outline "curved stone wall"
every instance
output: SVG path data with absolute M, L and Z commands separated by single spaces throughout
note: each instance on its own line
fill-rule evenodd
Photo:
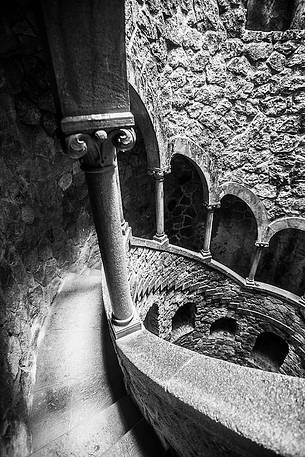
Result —
M 0 396 L 0 436 L 2 456 L 24 456 L 28 443 L 27 420 L 31 388 L 35 376 L 37 343 L 41 328 L 63 276 L 70 270 L 77 271 L 96 260 L 97 243 L 88 205 L 87 187 L 84 176 L 77 163 L 73 163 L 65 154 L 59 133 L 59 115 L 53 95 L 49 57 L 40 26 L 41 19 L 36 2 L 23 2 L 23 7 L 12 2 L 1 10 L 4 25 L 1 29 L 0 64 L 1 83 L 0 96 L 0 137 L 1 141 L 0 176 L 1 187 L 0 198 Z
M 235 457 L 269 457 L 278 455 L 296 457 L 301 457 L 305 453 L 303 412 L 304 402 L 304 380 L 251 369 L 200 355 L 168 343 L 143 330 L 116 341 L 117 351 L 124 374 L 127 387 L 147 419 L 172 447 L 183 457 L 203 456 L 220 457 L 231 455 Z
M 176 0 L 169 2 L 128 0 L 127 5 L 127 47 L 130 75 L 145 103 L 154 114 L 168 139 L 175 136 L 187 137 L 203 149 L 207 156 L 212 178 L 220 182 L 235 181 L 246 186 L 262 199 L 271 220 L 287 215 L 295 216 L 304 215 L 304 184 L 303 179 L 305 163 L 303 155 L 304 127 L 304 74 L 303 49 L 304 30 L 266 32 L 246 30 L 246 9 L 244 1 L 222 2 L 215 0 L 193 2 Z M 162 162 L 170 163 L 170 154 L 178 151 L 161 147 Z
M 305 336 L 304 323 L 305 307 L 296 296 L 294 300 L 275 297 L 264 291 L 247 289 L 242 279 L 236 275 L 235 280 L 229 276 L 229 270 L 217 271 L 215 262 L 206 263 L 202 260 L 193 258 L 191 252 L 173 253 L 137 246 L 130 249 L 130 278 L 134 299 L 142 320 L 144 320 L 150 308 L 157 305 L 158 332 L 160 337 L 179 344 L 200 353 L 243 365 L 265 369 L 276 370 L 272 366 L 256 360 L 253 350 L 258 336 L 265 332 L 275 333 L 289 344 L 289 352 L 279 370 L 281 374 L 305 377 L 305 355 L 304 348 Z M 195 306 L 193 330 L 186 326 L 186 335 L 176 333 L 172 331 L 172 321 L 179 308 L 186 304 Z M 233 335 L 211 335 L 211 327 L 219 318 L 228 317 L 236 321 L 238 331 Z

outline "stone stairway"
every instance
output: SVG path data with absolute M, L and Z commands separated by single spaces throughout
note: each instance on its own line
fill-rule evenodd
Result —
M 88 270 L 81 275 L 71 274 L 66 277 L 54 303 L 51 314 L 45 328 L 45 334 L 40 343 L 38 352 L 36 381 L 33 392 L 33 399 L 30 423 L 32 438 L 32 456 L 39 457 L 49 456 L 68 457 L 105 456 L 110 457 L 158 457 L 168 455 L 165 451 L 153 429 L 147 423 L 125 390 L 121 371 L 110 339 L 107 321 L 101 304 L 101 275 L 99 270 Z
M 225 293 L 223 292 L 219 283 L 215 284 L 215 280 L 210 276 L 208 266 L 203 267 L 203 265 L 195 261 L 164 251 L 153 250 L 145 247 L 132 247 L 129 252 L 129 280 L 133 297 L 140 310 L 142 301 L 145 301 L 147 306 L 147 300 L 154 302 L 154 294 L 164 292 L 169 297 L 171 293 L 181 291 L 203 293 L 208 301 L 218 300 L 219 302 L 227 300 Z

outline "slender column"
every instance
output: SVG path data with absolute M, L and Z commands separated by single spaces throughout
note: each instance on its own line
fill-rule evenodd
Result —
M 203 244 L 203 248 L 201 251 L 202 255 L 207 256 L 211 256 L 210 248 L 212 232 L 213 225 L 214 213 L 215 209 L 220 207 L 220 203 L 214 203 L 216 204 L 206 205 L 207 209 L 207 215 L 205 227 L 204 239 Z
M 169 172 L 168 168 L 166 170 L 159 168 L 154 168 L 149 170 L 149 174 L 153 176 L 155 183 L 155 197 L 156 219 L 156 233 L 154 239 L 162 244 L 168 242 L 168 238 L 164 231 L 164 180 L 165 174 Z
M 129 287 L 127 269 L 127 260 L 124 245 L 124 240 L 121 229 L 120 205 L 117 178 L 117 150 L 129 150 L 135 142 L 135 135 L 133 129 L 116 129 L 109 132 L 102 130 L 96 131 L 94 135 L 84 134 L 78 134 L 70 135 L 67 140 L 68 149 L 71 157 L 80 159 L 82 168 L 85 172 L 95 225 L 111 301 L 112 305 L 113 321 L 116 325 L 126 326 L 133 318 L 134 308 Z
M 255 243 L 256 247 L 256 251 L 253 259 L 252 262 L 250 270 L 249 275 L 246 279 L 246 282 L 250 284 L 254 284 L 255 282 L 255 277 L 260 259 L 264 248 L 268 247 L 268 243 L 258 242 Z
M 118 165 L 115 169 L 116 173 L 116 177 L 118 190 L 119 200 L 119 207 L 121 226 L 122 234 L 125 235 L 127 233 L 129 226 L 128 222 L 125 220 L 124 215 L 122 200 L 121 188 L 120 183 L 120 178 L 119 174 Z

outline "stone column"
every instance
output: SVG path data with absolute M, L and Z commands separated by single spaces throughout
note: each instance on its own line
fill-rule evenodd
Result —
M 260 242 L 256 242 L 255 245 L 256 247 L 256 251 L 253 259 L 248 277 L 246 279 L 246 283 L 254 285 L 255 281 L 255 277 L 259 262 L 262 254 L 263 248 L 268 247 L 268 243 Z
M 216 204 L 205 205 L 207 209 L 207 215 L 205 229 L 203 245 L 203 249 L 201 251 L 202 255 L 210 257 L 211 255 L 210 248 L 212 232 L 213 225 L 214 213 L 215 209 L 220 207 L 220 203 L 214 203 Z
M 112 308 L 114 325 L 122 326 L 126 325 L 133 319 L 134 307 L 132 300 L 128 281 L 126 253 L 124 247 L 124 240 L 121 229 L 121 222 L 118 185 L 117 180 L 117 150 L 128 150 L 134 145 L 135 137 L 133 129 L 125 129 L 121 128 L 106 132 L 105 130 L 96 131 L 94 135 L 84 134 L 78 134 L 70 135 L 67 140 L 68 152 L 72 158 L 79 158 L 81 162 L 81 168 L 85 171 L 92 211 L 107 282 Z
M 124 215 L 122 199 L 122 196 L 120 183 L 120 179 L 118 165 L 116 168 L 115 166 L 116 173 L 116 177 L 118 190 L 119 200 L 119 207 L 121 226 L 122 234 L 125 235 L 127 234 L 130 229 L 129 226 L 128 222 L 125 220 Z
M 165 170 L 160 168 L 152 168 L 148 173 L 153 176 L 155 183 L 155 199 L 156 221 L 156 233 L 153 238 L 157 241 L 161 243 L 161 244 L 168 243 L 168 238 L 164 231 L 164 180 L 165 174 L 169 172 L 169 170 Z

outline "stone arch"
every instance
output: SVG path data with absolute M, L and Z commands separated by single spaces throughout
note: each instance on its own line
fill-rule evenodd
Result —
M 165 231 L 169 238 L 171 244 L 177 245 L 198 252 L 203 248 L 204 232 L 206 221 L 206 205 L 204 204 L 208 198 L 208 189 L 206 181 L 201 170 L 193 159 L 179 153 L 174 153 L 171 159 L 171 173 L 166 176 L 164 187 Z
M 283 217 L 272 222 L 266 227 L 265 232 L 264 232 L 262 241 L 265 243 L 269 244 L 270 241 L 273 236 L 277 233 L 283 230 L 290 229 L 297 229 L 305 232 L 305 218 L 297 217 Z
M 159 307 L 158 303 L 153 303 L 153 304 L 149 309 L 143 322 L 144 325 L 147 330 L 156 335 L 159 336 Z
M 174 155 L 179 154 L 188 158 L 196 168 L 201 178 L 202 182 L 205 187 L 205 203 L 209 205 L 218 203 L 218 196 L 216 190 L 217 186 L 216 183 L 217 175 L 212 170 L 212 164 L 209 157 L 203 149 L 189 138 L 178 136 L 170 138 L 169 147 L 171 159 Z
M 196 307 L 195 303 L 191 302 L 187 302 L 180 305 L 176 311 L 171 318 L 172 324 L 171 340 L 176 340 L 182 336 L 189 333 L 193 331 L 195 327 L 195 321 Z
M 259 334 L 254 345 L 252 352 L 254 359 L 259 366 L 261 368 L 268 371 L 279 371 L 279 369 L 283 363 L 289 351 L 289 346 L 287 342 L 280 336 L 272 332 L 264 332 Z
M 147 156 L 147 161 L 148 169 L 157 168 L 161 168 L 161 163 L 159 143 L 157 137 L 152 121 L 151 117 L 146 107 L 138 93 L 133 86 L 129 83 L 130 103 L 131 107 L 131 111 L 134 116 L 136 126 L 140 129 L 144 140 L 145 148 Z
M 233 318 L 228 316 L 225 316 L 220 318 L 213 322 L 212 323 L 210 327 L 210 336 L 217 337 L 223 337 L 232 338 L 235 336 L 238 327 L 236 319 Z
M 259 198 L 250 190 L 246 187 L 241 184 L 234 182 L 225 182 L 220 188 L 220 200 L 226 195 L 233 195 L 237 197 L 245 202 L 252 212 L 256 220 L 257 226 L 257 242 L 259 243 L 263 242 L 263 237 L 266 230 L 268 226 L 268 215 L 266 210 L 263 204 Z

